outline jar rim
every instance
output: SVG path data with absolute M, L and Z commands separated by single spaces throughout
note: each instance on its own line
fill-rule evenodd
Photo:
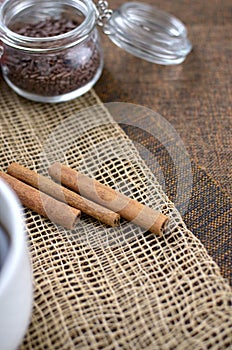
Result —
M 12 47 L 20 49 L 36 51 L 51 51 L 55 49 L 67 48 L 80 43 L 86 39 L 95 27 L 97 22 L 97 11 L 94 3 L 90 0 L 63 0 L 61 5 L 68 5 L 76 8 L 84 15 L 84 19 L 82 23 L 75 28 L 65 33 L 48 37 L 35 37 L 25 36 L 17 33 L 8 28 L 4 18 L 9 6 L 14 3 L 14 11 L 16 2 L 22 8 L 23 5 L 22 0 L 7 0 L 0 6 L 0 39 L 4 43 Z M 25 0 L 25 6 L 33 6 L 33 3 L 38 6 L 38 0 Z M 47 0 L 39 0 L 41 3 L 48 4 Z M 49 4 L 51 7 L 52 0 L 50 0 Z

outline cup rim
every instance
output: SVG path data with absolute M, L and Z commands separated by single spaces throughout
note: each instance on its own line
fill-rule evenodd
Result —
M 22 207 L 17 196 L 9 186 L 3 179 L 0 179 L 0 199 L 3 198 L 4 202 L 9 204 L 9 214 L 11 218 L 12 229 L 9 233 L 11 240 L 9 250 L 0 272 L 0 297 L 12 279 L 15 271 L 19 262 L 21 258 L 22 250 L 24 254 L 25 239 L 26 239 L 23 221 L 22 214 Z

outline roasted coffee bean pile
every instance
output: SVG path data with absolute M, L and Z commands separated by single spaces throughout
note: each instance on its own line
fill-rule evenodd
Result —
M 95 34 L 94 30 L 90 37 L 82 43 L 67 49 L 62 50 L 51 53 L 30 53 L 6 46 L 4 49 L 4 54 L 2 62 L 3 71 L 7 79 L 11 81 L 15 86 L 27 92 L 42 96 L 59 96 L 73 91 L 85 85 L 93 79 L 100 65 L 100 54 L 98 45 L 95 41 Z M 17 29 L 17 33 L 27 36 L 38 37 L 47 37 L 68 32 L 74 28 L 77 24 L 69 20 L 49 18 L 51 19 L 37 23 L 34 28 L 31 24 Z

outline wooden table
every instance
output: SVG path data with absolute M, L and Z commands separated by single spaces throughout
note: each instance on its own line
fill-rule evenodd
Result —
M 167 119 L 175 128 L 184 142 L 191 158 L 214 178 L 227 193 L 231 193 L 231 122 L 232 118 L 231 107 L 231 68 L 232 46 L 231 38 L 232 28 L 231 1 L 227 0 L 221 2 L 217 0 L 203 1 L 198 0 L 194 1 L 186 0 L 181 1 L 161 0 L 145 2 L 155 5 L 161 9 L 173 14 L 184 22 L 187 27 L 190 39 L 193 45 L 193 50 L 183 64 L 174 66 L 162 66 L 146 62 L 127 53 L 110 42 L 109 38 L 103 35 L 103 43 L 105 54 L 105 67 L 102 77 L 95 87 L 97 93 L 103 102 L 129 102 L 147 107 L 157 112 Z M 124 2 L 121 0 L 110 1 L 110 6 L 115 9 Z

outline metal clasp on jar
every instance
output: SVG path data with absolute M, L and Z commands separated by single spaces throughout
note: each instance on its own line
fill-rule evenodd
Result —
M 98 13 L 98 19 L 97 24 L 101 27 L 103 28 L 103 32 L 108 35 L 110 34 L 109 27 L 108 29 L 107 25 L 112 16 L 113 12 L 113 10 L 109 8 L 108 2 L 105 0 L 99 0 L 96 6 Z

